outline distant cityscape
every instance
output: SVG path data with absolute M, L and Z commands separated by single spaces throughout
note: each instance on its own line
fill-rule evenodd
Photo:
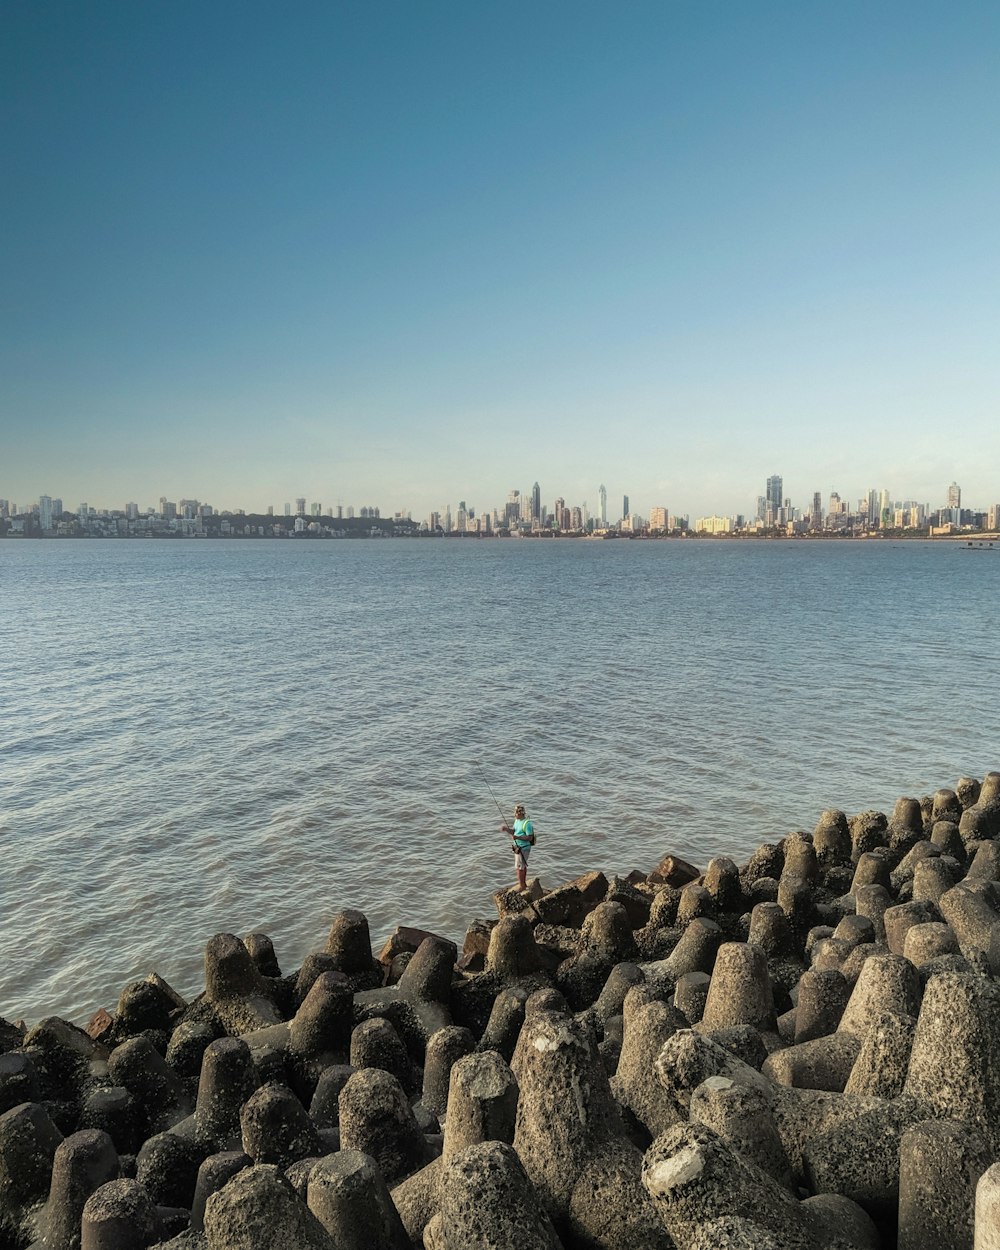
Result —
M 871 490 L 853 505 L 834 490 L 824 502 L 821 492 L 815 492 L 808 507 L 795 506 L 783 493 L 783 477 L 770 476 L 752 514 L 690 516 L 673 514 L 666 505 L 651 506 L 648 517 L 632 511 L 628 494 L 622 494 L 620 508 L 609 508 L 607 487 L 599 485 L 595 509 L 584 503 L 568 505 L 562 496 L 545 505 L 538 481 L 527 491 L 511 489 L 503 506 L 480 512 L 463 500 L 415 520 L 408 510 L 382 516 L 379 506 L 325 505 L 300 497 L 263 513 L 218 509 L 194 498 L 171 501 L 162 496 L 156 507 L 127 502 L 122 509 L 92 507 L 84 501 L 71 511 L 60 498 L 45 495 L 25 506 L 0 498 L 0 538 L 142 538 L 146 537 L 267 538 L 590 536 L 594 537 L 801 536 L 871 537 L 880 535 L 939 536 L 962 533 L 996 533 L 1000 527 L 1000 504 L 963 508 L 961 486 L 952 481 L 940 506 L 908 499 L 894 499 L 889 490 Z

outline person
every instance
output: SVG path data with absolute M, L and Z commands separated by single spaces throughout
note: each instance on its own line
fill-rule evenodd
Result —
M 527 817 L 525 806 L 520 803 L 515 805 L 513 826 L 503 825 L 502 830 L 511 835 L 515 868 L 519 890 L 524 891 L 527 886 L 527 862 L 530 848 L 535 845 L 536 839 L 532 823 Z

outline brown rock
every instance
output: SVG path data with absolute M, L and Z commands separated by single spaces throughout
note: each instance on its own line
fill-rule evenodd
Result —
M 109 1039 L 114 1029 L 114 1017 L 103 1008 L 99 1008 L 94 1014 L 86 1026 L 85 1031 L 90 1038 L 97 1042 L 103 1042 Z
M 396 956 L 405 953 L 415 953 L 423 941 L 429 937 L 441 942 L 448 942 L 448 940 L 425 930 L 406 926 L 398 926 L 386 941 L 377 958 L 380 963 L 387 967 L 392 963 Z
M 664 884 L 679 887 L 695 880 L 701 875 L 700 870 L 678 856 L 666 855 L 645 879 L 652 884 Z
M 491 932 L 497 922 L 492 920 L 477 919 L 472 922 L 466 932 L 462 949 L 462 956 L 469 956 L 477 954 L 485 956 L 488 951 Z

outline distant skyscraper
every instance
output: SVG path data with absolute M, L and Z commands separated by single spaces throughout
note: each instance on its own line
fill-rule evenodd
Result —
M 771 524 L 777 524 L 783 505 L 783 478 L 779 475 L 773 475 L 767 479 L 766 488 L 766 508 L 769 515 L 764 518 Z
M 53 510 L 51 497 L 42 495 L 39 500 L 39 522 L 40 528 L 44 531 L 53 529 Z
M 622 510 L 623 520 L 630 515 L 630 504 L 629 497 L 626 493 L 623 497 L 623 501 Z
M 599 488 L 599 498 L 598 517 L 601 528 L 607 528 L 607 491 L 605 485 L 601 484 Z
M 810 521 L 810 528 L 815 531 L 822 529 L 822 512 L 821 493 L 818 491 L 813 494 L 812 510 Z
M 947 497 L 947 507 L 950 509 L 959 509 L 961 506 L 961 488 L 954 480 L 948 488 Z
M 284 505 L 284 513 L 285 517 L 290 517 L 291 513 L 291 505 L 287 501 Z
M 531 498 L 530 519 L 534 521 L 540 520 L 541 514 L 541 493 L 539 483 L 536 481 L 533 486 L 531 494 Z
M 295 505 L 296 515 L 300 516 L 304 516 L 306 511 L 306 500 L 303 496 L 296 499 Z

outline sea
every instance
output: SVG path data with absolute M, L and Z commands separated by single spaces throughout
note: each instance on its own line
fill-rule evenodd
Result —
M 270 934 L 283 972 L 323 945 L 333 915 L 347 906 L 365 911 L 376 949 L 398 923 L 427 928 L 460 942 L 469 921 L 492 914 L 491 893 L 515 880 L 501 818 L 523 801 L 539 835 L 529 866 L 548 889 L 585 871 L 648 871 L 669 852 L 703 865 L 716 854 L 743 859 L 759 844 L 814 825 L 825 808 L 889 810 L 900 795 L 921 795 L 1000 766 L 997 648 L 1000 556 L 941 541 L 236 540 L 0 541 L 0 1016 L 32 1022 L 54 1013 L 83 1024 L 99 1006 L 113 1010 L 122 986 L 155 970 L 187 997 L 202 988 L 204 943 L 216 932 Z

